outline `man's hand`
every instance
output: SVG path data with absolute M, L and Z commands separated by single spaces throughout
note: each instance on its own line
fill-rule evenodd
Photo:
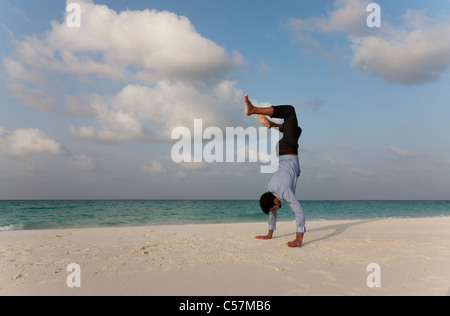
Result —
M 304 233 L 296 233 L 296 239 L 287 243 L 288 247 L 292 248 L 299 247 L 300 247 L 303 241 L 303 239 Z

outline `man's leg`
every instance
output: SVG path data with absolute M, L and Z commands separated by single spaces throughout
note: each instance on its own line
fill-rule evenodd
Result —
M 280 132 L 283 132 L 283 124 L 279 124 L 271 121 L 266 118 L 266 116 L 272 116 L 274 112 L 274 111 L 273 107 L 265 108 L 260 108 L 253 106 L 253 104 L 249 101 L 248 96 L 247 94 L 244 99 L 245 100 L 246 110 L 245 112 L 247 116 L 251 115 L 256 114 L 260 123 L 265 127 L 270 129 L 271 128 L 278 128 Z
M 266 116 L 259 114 L 257 116 L 260 123 L 265 127 L 269 129 L 272 128 L 278 128 L 279 132 L 283 133 L 283 124 L 279 124 L 271 121 L 266 118 Z
M 244 113 L 248 116 L 255 114 L 257 115 L 260 122 L 266 127 L 279 127 L 280 131 L 282 131 L 284 135 L 279 144 L 279 155 L 298 155 L 298 141 L 303 130 L 298 126 L 298 122 L 294 106 L 289 105 L 275 106 L 267 108 L 260 108 L 256 107 L 250 102 L 247 94 L 244 98 L 246 108 Z M 284 119 L 284 125 L 275 124 L 262 116 L 269 116 L 273 118 L 277 118 Z
M 274 114 L 274 110 L 273 107 L 265 108 L 260 108 L 253 106 L 253 105 L 249 100 L 248 95 L 249 94 L 245 95 L 244 99 L 246 107 L 245 114 L 248 116 L 256 114 L 257 115 L 262 115 L 271 116 Z
M 284 119 L 283 130 L 284 135 L 279 144 L 279 155 L 298 155 L 298 141 L 302 133 L 302 129 L 298 126 L 298 122 L 294 106 L 286 105 L 280 106 L 273 106 L 274 112 L 270 117 Z

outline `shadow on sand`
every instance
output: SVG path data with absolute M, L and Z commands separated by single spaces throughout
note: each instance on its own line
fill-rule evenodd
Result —
M 355 221 L 338 224 L 330 225 L 316 228 L 309 230 L 307 230 L 306 236 L 308 236 L 308 233 L 315 232 L 334 230 L 332 233 L 316 239 L 307 241 L 303 243 L 301 247 L 304 247 L 314 243 L 317 242 L 332 238 L 336 236 L 341 234 L 351 227 L 361 225 L 375 221 L 377 221 L 377 219 L 369 219 L 367 220 Z M 278 236 L 277 238 L 289 236 L 295 236 L 295 234 L 286 234 L 288 235 Z

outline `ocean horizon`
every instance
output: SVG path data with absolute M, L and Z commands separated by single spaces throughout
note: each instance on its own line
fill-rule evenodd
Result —
M 218 223 L 228 223 L 267 222 L 268 217 L 260 210 L 258 201 L 252 200 L 1 200 L 0 205 L 0 231 L 83 228 L 167 225 L 207 224 Z M 304 200 L 300 202 L 306 216 L 306 220 L 348 220 L 386 218 L 413 218 L 450 216 L 450 201 L 440 200 L 351 200 L 328 201 L 322 200 L 312 201 Z M 295 216 L 287 203 L 283 203 L 282 207 L 278 212 L 278 221 L 295 221 Z

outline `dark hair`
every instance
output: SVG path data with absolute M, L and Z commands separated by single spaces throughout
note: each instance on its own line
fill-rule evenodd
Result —
M 268 215 L 269 214 L 269 210 L 275 205 L 274 201 L 276 197 L 273 193 L 269 192 L 267 192 L 263 194 L 260 199 L 260 206 L 263 212 Z

